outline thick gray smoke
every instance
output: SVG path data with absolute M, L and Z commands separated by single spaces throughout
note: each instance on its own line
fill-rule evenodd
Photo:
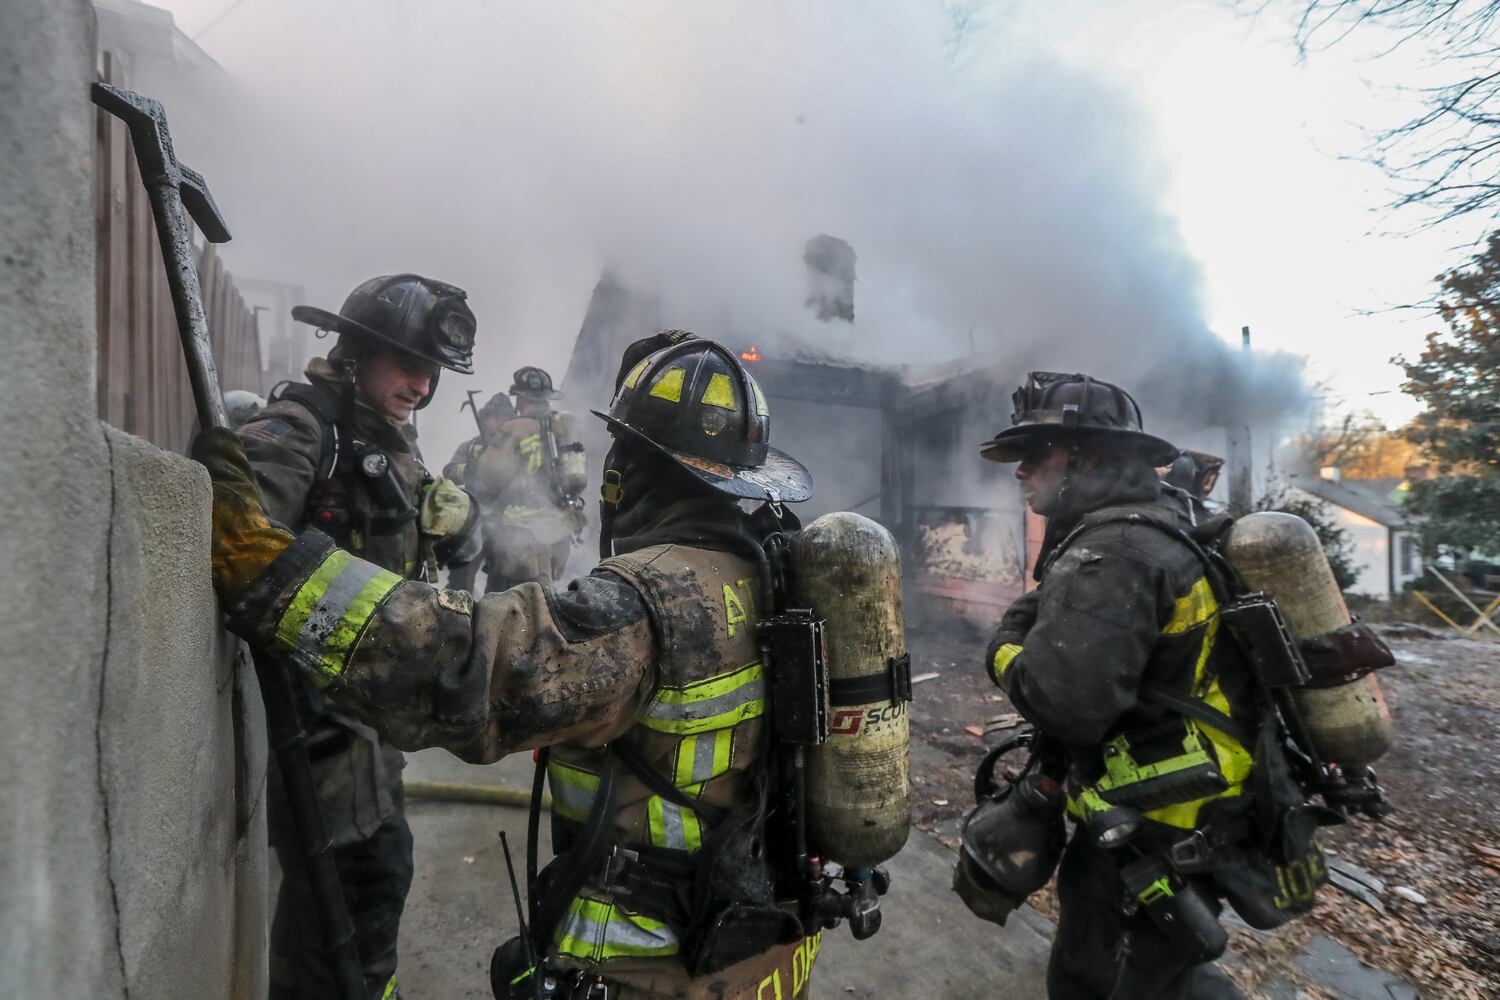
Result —
M 746 344 L 769 332 L 825 353 L 909 365 L 1000 352 L 1009 370 L 992 421 L 1004 423 L 1013 381 L 1028 368 L 1085 369 L 1139 391 L 1153 427 L 1204 448 L 1222 448 L 1222 436 L 1192 433 L 1240 409 L 1261 426 L 1303 405 L 1297 367 L 1285 359 L 1246 365 L 1204 326 L 1197 269 L 1162 203 L 1167 177 L 1139 108 L 1046 53 L 1014 50 L 1004 26 L 966 36 L 949 7 L 863 0 L 824 3 L 548 2 L 526 3 L 254 0 L 203 42 L 241 84 L 246 103 L 191 139 L 204 166 L 238 236 L 225 255 L 237 273 L 303 283 L 316 303 L 335 307 L 352 284 L 374 273 L 415 269 L 468 287 L 481 324 L 477 378 L 445 378 L 441 396 L 421 418 L 429 457 L 441 460 L 471 427 L 456 410 L 462 388 L 504 389 L 515 366 L 539 363 L 560 378 L 593 287 L 604 267 L 657 301 L 662 323 Z M 808 309 L 803 247 L 818 232 L 848 240 L 859 256 L 854 323 L 819 323 Z

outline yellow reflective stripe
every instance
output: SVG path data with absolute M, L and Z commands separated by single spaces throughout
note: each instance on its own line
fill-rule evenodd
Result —
M 997 650 L 992 662 L 992 678 L 998 683 L 1003 682 L 1005 673 L 1011 663 L 1022 651 L 1022 645 L 1013 643 L 1007 643 L 1000 646 Z
M 276 627 L 274 645 L 277 650 L 312 671 L 313 682 L 323 686 L 342 673 L 352 652 L 381 604 L 402 583 L 402 577 L 335 549 L 298 589 Z
M 590 963 L 602 962 L 612 958 L 673 955 L 679 948 L 676 936 L 666 924 L 645 916 L 624 911 L 615 904 L 584 897 L 573 899 L 554 936 L 555 949 L 558 953 Z
M 685 369 L 678 367 L 673 367 L 657 379 L 649 394 L 650 396 L 664 399 L 676 403 L 681 401 L 681 396 L 685 375 Z
M 304 583 L 293 597 L 277 626 L 275 637 L 277 643 L 289 649 L 295 647 L 305 624 L 332 581 L 354 561 L 354 556 L 341 549 L 334 549 Z
M 701 822 L 695 812 L 653 794 L 648 800 L 648 830 L 651 843 L 655 846 L 691 852 L 698 852 L 702 846 L 702 833 Z
M 658 731 L 678 735 L 689 735 L 728 727 L 765 714 L 763 667 L 757 662 L 732 672 L 682 687 L 662 687 L 640 720 L 643 725 Z
M 1206 577 L 1201 577 L 1193 586 L 1188 594 L 1176 600 L 1173 617 L 1162 630 L 1162 634 L 1167 635 L 1179 634 L 1217 618 L 1218 606 Z
M 598 774 L 550 758 L 547 770 L 553 798 L 553 812 L 563 818 L 580 822 L 586 821 L 592 807 L 599 780 Z
M 769 410 L 765 395 L 757 382 L 752 377 L 751 382 L 754 392 L 756 411 L 757 415 L 764 417 L 769 416 Z
M 507 505 L 501 513 L 504 520 L 521 521 L 544 512 L 539 508 L 533 508 L 520 505 Z
M 701 398 L 701 402 L 705 405 L 714 406 L 731 411 L 737 411 L 737 404 L 734 388 L 728 376 L 722 373 L 714 373 L 711 378 Z
M 649 357 L 639 362 L 630 372 L 626 377 L 623 383 L 625 388 L 634 389 L 643 373 L 646 369 L 649 362 Z
M 389 1000 L 395 994 L 397 983 L 396 973 L 392 975 L 385 986 L 380 998 L 380 1000 Z

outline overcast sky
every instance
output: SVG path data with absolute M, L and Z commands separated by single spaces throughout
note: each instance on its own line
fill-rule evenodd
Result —
M 1389 357 L 1417 351 L 1433 319 L 1374 310 L 1423 298 L 1438 270 L 1462 258 L 1453 248 L 1480 235 L 1475 225 L 1411 233 L 1420 216 L 1385 216 L 1386 180 L 1358 158 L 1365 128 L 1398 123 L 1406 109 L 1393 86 L 1426 80 L 1420 49 L 1368 60 L 1381 39 L 1367 38 L 1298 60 L 1285 22 L 1273 13 L 1251 21 L 1209 0 L 935 4 L 922 16 L 885 3 L 790 6 L 768 2 L 497 3 L 478 0 L 322 0 L 162 0 L 182 29 L 235 76 L 277 99 L 346 79 L 357 94 L 408 94 L 432 113 L 421 123 L 404 110 L 373 131 L 369 118 L 323 109 L 288 178 L 269 180 L 285 157 L 256 165 L 265 186 L 340 183 L 320 204 L 367 204 L 374 210 L 342 224 L 362 242 L 377 239 L 380 199 L 396 197 L 385 174 L 414 141 L 430 145 L 429 161 L 451 160 L 451 190 L 436 192 L 432 235 L 412 234 L 411 253 L 419 258 L 451 236 L 470 249 L 493 233 L 492 271 L 505 271 L 503 317 L 510 326 L 568 330 L 525 358 L 560 367 L 591 282 L 603 263 L 629 268 L 633 254 L 690 272 L 709 240 L 760 226 L 765 192 L 796 190 L 796 177 L 771 149 L 823 128 L 873 160 L 902 161 L 914 147 L 942 159 L 951 132 L 957 157 L 986 155 L 1007 192 L 994 209 L 1031 241 L 1044 244 L 1048 210 L 1075 241 L 1092 235 L 1067 216 L 1114 216 L 1116 200 L 1134 203 L 1118 232 L 1139 231 L 1149 288 L 1171 301 L 1152 322 L 1202 325 L 1234 345 L 1248 324 L 1257 351 L 1287 351 L 1306 358 L 1309 381 L 1328 380 L 1326 403 L 1400 422 L 1412 413 Z M 1046 299 L 999 319 L 962 255 L 1011 274 L 1067 268 L 1066 242 L 1023 261 L 1013 247 L 964 231 L 964 207 L 940 196 L 975 179 L 962 162 L 930 192 L 877 163 L 849 179 L 846 203 L 808 184 L 809 204 L 821 197 L 833 222 L 797 223 L 850 236 L 861 252 L 861 290 L 872 329 L 940 299 L 962 301 L 943 322 L 1045 338 Z M 349 276 L 316 268 L 250 218 L 226 257 L 267 278 L 271 259 L 292 261 L 322 295 Z M 850 206 L 878 204 L 899 182 L 950 224 L 914 237 L 907 261 L 883 253 L 913 221 L 895 212 L 883 230 Z M 683 247 L 649 231 L 614 203 L 662 197 Z M 535 252 L 517 256 L 483 211 L 443 217 L 482 196 L 523 229 Z M 782 279 L 747 251 L 742 293 L 762 296 Z M 678 157 L 697 170 L 722 170 L 721 186 L 699 190 L 661 167 Z M 704 130 L 728 160 L 695 162 L 691 144 Z M 824 150 L 804 170 L 849 171 L 849 163 Z M 446 108 L 468 102 L 492 109 L 478 125 Z M 570 119 L 592 132 L 630 125 L 607 139 L 567 131 Z M 706 204 L 744 189 L 744 207 Z M 466 283 L 465 264 L 452 263 L 442 273 Z M 745 306 L 722 293 L 715 305 L 726 312 Z M 547 224 L 526 217 L 531 203 L 546 208 Z M 1058 190 L 1016 193 L 1056 177 Z M 868 19 L 870 30 L 848 31 L 849 18 Z M 740 91 L 767 93 L 764 107 Z

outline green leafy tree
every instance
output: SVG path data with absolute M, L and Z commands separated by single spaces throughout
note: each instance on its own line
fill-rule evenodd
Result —
M 1357 581 L 1360 571 L 1354 564 L 1354 546 L 1348 531 L 1338 525 L 1332 510 L 1325 502 L 1313 498 L 1293 496 L 1284 482 L 1273 483 L 1253 505 L 1254 511 L 1272 511 L 1293 514 L 1308 522 L 1313 528 L 1323 548 L 1341 590 L 1347 590 Z
M 1439 279 L 1438 312 L 1449 329 L 1428 334 L 1424 351 L 1415 359 L 1397 358 L 1407 377 L 1402 389 L 1425 406 L 1407 429 L 1407 437 L 1420 447 L 1441 473 L 1438 478 L 1413 482 L 1405 507 L 1423 522 L 1423 538 L 1429 552 L 1440 546 L 1500 554 L 1500 234 L 1492 234 L 1484 251 Z

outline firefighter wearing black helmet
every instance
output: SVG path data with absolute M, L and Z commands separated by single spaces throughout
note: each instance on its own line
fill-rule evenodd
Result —
M 586 454 L 574 414 L 553 409 L 553 401 L 559 397 L 547 372 L 532 365 L 516 370 L 510 392 L 515 398 L 514 415 L 498 424 L 487 438 L 482 452 L 470 465 L 466 483 L 482 504 L 485 545 L 486 591 L 502 590 L 530 580 L 547 587 L 562 578 L 573 542 L 585 525 L 583 491 L 586 485 Z
M 460 288 L 414 274 L 373 278 L 353 290 L 338 313 L 307 306 L 294 308 L 293 317 L 337 337 L 330 351 L 306 366 L 306 383 L 279 386 L 270 403 L 237 431 L 268 516 L 293 529 L 316 527 L 342 549 L 399 578 L 431 579 L 439 563 L 463 561 L 477 545 L 476 512 L 461 489 L 426 472 L 411 432 L 410 415 L 430 402 L 442 369 L 469 373 L 476 322 Z M 304 707 L 312 722 L 308 745 L 325 829 L 331 838 L 371 997 L 396 996 L 397 934 L 412 871 L 411 836 L 403 812 L 400 750 L 328 702 L 310 685 Z M 324 998 L 336 993 L 336 979 L 326 960 L 317 911 L 273 767 L 268 810 L 271 834 L 283 871 L 271 935 L 271 995 L 274 1000 Z
M 1186 492 L 1164 486 L 1156 470 L 1175 461 L 1178 449 L 1143 430 L 1140 408 L 1124 390 L 1085 375 L 1033 372 L 1015 395 L 1012 423 L 981 448 L 985 459 L 1019 463 L 1015 474 L 1026 502 L 1048 521 L 1035 575 L 1039 586 L 1009 607 L 986 653 L 985 670 L 1039 734 L 1038 762 L 1061 787 L 1053 811 L 1010 809 L 1010 815 L 1061 827 L 1063 804 L 1077 826 L 1058 868 L 1059 920 L 1047 977 L 1051 1000 L 1129 1000 L 1240 995 L 1210 962 L 1224 946 L 1217 918 L 1224 889 L 1218 874 L 1240 868 L 1251 844 L 1253 733 L 1259 717 L 1249 671 L 1225 646 L 1216 599 L 1195 546 L 1210 546 L 1228 526 L 1228 517 L 1210 515 Z M 980 898 L 975 913 L 1003 913 L 1038 883 L 1008 893 L 1006 879 L 1023 869 L 997 845 L 1038 840 L 976 822 L 966 826 L 960 891 Z M 1233 720 L 1239 739 L 1178 709 L 1201 700 Z
M 606 419 L 613 434 L 602 490 L 602 560 L 592 572 L 555 591 L 529 583 L 478 598 L 399 577 L 341 553 L 321 532 L 281 533 L 265 519 L 234 437 L 211 431 L 200 439 L 194 454 L 210 468 L 215 490 L 214 580 L 237 633 L 293 663 L 336 705 L 408 749 L 438 745 L 475 764 L 536 747 L 552 788 L 554 858 L 529 892 L 533 948 L 515 939 L 496 951 L 490 979 L 497 996 L 531 997 L 551 983 L 551 996 L 631 998 L 791 998 L 803 995 L 820 939 L 776 903 L 776 879 L 764 852 L 764 777 L 771 736 L 756 621 L 766 519 L 782 526 L 782 504 L 809 498 L 813 483 L 801 464 L 770 447 L 770 414 L 764 392 L 732 351 L 689 334 L 671 331 L 628 348 Z M 363 596 L 316 629 L 288 627 L 289 609 L 327 601 L 329 594 L 355 589 Z M 527 954 L 543 956 L 540 978 L 527 967 Z M 742 509 L 744 499 L 762 502 L 753 516 Z

